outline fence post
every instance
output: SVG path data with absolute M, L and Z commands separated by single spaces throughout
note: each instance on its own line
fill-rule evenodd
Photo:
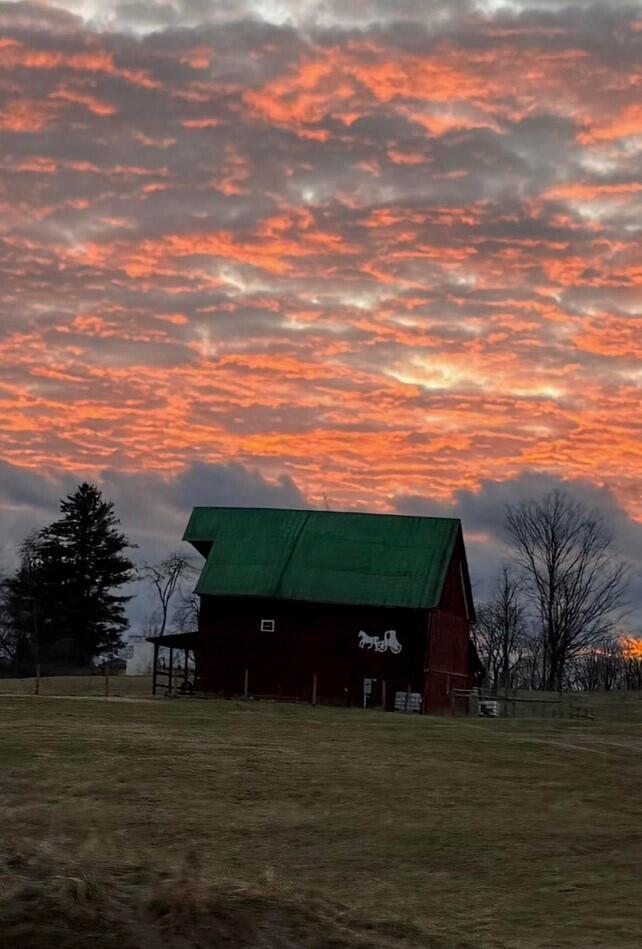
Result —
M 109 664 L 107 661 L 104 665 L 105 685 L 105 697 L 109 697 Z
M 313 675 L 312 694 L 312 704 L 314 707 L 317 703 L 317 675 L 315 674 Z
M 158 662 L 159 646 L 157 642 L 154 642 L 153 647 L 153 661 L 152 684 L 152 693 L 155 697 L 157 690 L 157 668 Z
M 247 699 L 249 696 L 249 671 L 246 667 L 244 674 L 244 697 Z
M 468 697 L 468 714 L 472 716 L 479 717 L 480 701 L 480 690 L 472 689 Z
M 383 711 L 385 711 L 387 707 L 386 694 L 386 680 L 384 679 L 381 684 L 381 706 Z
M 37 663 L 36 668 L 36 677 L 34 691 L 35 696 L 40 694 L 40 665 L 41 664 Z

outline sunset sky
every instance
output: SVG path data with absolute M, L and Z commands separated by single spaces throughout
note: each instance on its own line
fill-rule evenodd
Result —
M 287 503 L 387 511 L 462 514 L 480 564 L 486 541 L 494 543 L 503 503 L 561 482 L 610 513 L 628 557 L 642 564 L 642 3 L 472 0 L 178 0 L 172 1 L 50 0 L 42 3 L 0 3 L 0 459 L 0 489 L 10 543 L 53 509 L 59 492 L 83 475 L 97 479 L 125 506 L 138 538 L 179 534 L 191 503 Z

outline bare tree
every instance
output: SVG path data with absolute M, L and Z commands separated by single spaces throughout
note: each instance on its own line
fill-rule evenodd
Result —
M 173 615 L 173 623 L 174 627 L 182 631 L 191 632 L 198 630 L 200 609 L 200 598 L 196 593 L 192 592 L 186 593 L 182 592 L 179 601 Z
M 191 558 L 179 552 L 174 552 L 156 564 L 144 564 L 139 572 L 139 576 L 150 583 L 158 597 L 159 605 L 155 613 L 158 622 L 154 622 L 155 635 L 163 636 L 166 630 L 169 614 L 170 605 L 176 593 L 181 593 L 180 584 L 182 579 L 194 574 L 195 568 Z
M 475 644 L 491 680 L 493 691 L 497 691 L 498 687 L 510 688 L 514 686 L 514 671 L 521 661 L 525 639 L 526 618 L 518 584 L 508 568 L 504 566 L 492 598 L 479 609 L 477 619 L 472 631 Z
M 514 672 L 515 687 L 530 690 L 536 690 L 541 687 L 542 677 L 542 644 L 541 637 L 535 633 L 531 627 L 525 640 L 517 667 Z
M 568 663 L 565 674 L 568 685 L 572 688 L 578 688 L 584 691 L 610 690 L 622 687 L 625 659 L 621 643 L 616 639 L 611 637 L 591 646 L 576 656 L 574 660 Z
M 15 665 L 19 649 L 19 636 L 11 617 L 10 611 L 6 602 L 6 594 L 4 588 L 0 590 L 0 664 Z
M 567 666 L 566 677 L 569 687 L 588 691 L 605 690 L 603 691 L 638 689 L 642 688 L 642 640 L 626 635 L 622 635 L 616 638 L 610 638 L 583 651 Z
M 627 566 L 615 554 L 613 537 L 600 513 L 572 500 L 565 492 L 554 490 L 539 500 L 529 500 L 506 508 L 506 528 L 516 556 L 516 563 L 523 573 L 527 591 L 533 604 L 542 644 L 542 667 L 541 688 L 560 691 L 563 684 L 566 665 L 584 650 L 612 635 L 622 605 L 627 583 Z

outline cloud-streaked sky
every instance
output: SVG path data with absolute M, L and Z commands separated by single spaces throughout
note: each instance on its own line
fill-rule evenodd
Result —
M 268 483 L 284 476 L 312 504 L 394 511 L 411 496 L 447 506 L 493 482 L 519 483 L 526 472 L 608 488 L 624 516 L 642 522 L 642 3 L 472 0 L 271 0 L 140 2 L 50 0 L 44 3 L 0 3 L 0 457 L 14 467 L 63 477 L 70 472 L 178 479 L 195 462 L 255 469 Z

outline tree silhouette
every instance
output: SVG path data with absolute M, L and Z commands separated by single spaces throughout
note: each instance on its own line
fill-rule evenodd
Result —
M 524 576 L 526 591 L 533 605 L 542 645 L 542 688 L 556 690 L 562 689 L 566 665 L 591 646 L 600 643 L 612 634 L 619 618 L 627 585 L 627 566 L 616 554 L 612 534 L 600 513 L 556 490 L 537 500 L 526 501 L 507 508 L 506 527 L 515 555 L 516 564 Z
M 134 566 L 125 553 L 132 546 L 121 530 L 111 502 L 105 501 L 97 486 L 85 482 L 60 502 L 61 517 L 32 537 L 22 551 L 21 564 L 14 578 L 7 582 L 10 595 L 9 604 L 16 628 L 27 629 L 30 622 L 31 659 L 62 665 L 87 666 L 95 656 L 122 646 L 121 634 L 129 626 L 124 606 L 132 598 L 117 591 L 134 576 Z

